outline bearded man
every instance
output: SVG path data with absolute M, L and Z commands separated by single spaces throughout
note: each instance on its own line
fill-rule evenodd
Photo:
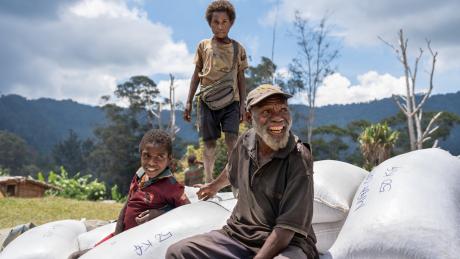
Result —
M 310 150 L 290 132 L 292 121 L 287 101 L 292 96 L 271 85 L 262 85 L 248 93 L 246 118 L 252 122 L 253 127 L 240 136 L 229 158 L 227 165 L 218 178 L 211 183 L 200 186 L 198 197 L 206 200 L 213 196 L 221 189 L 230 184 L 239 190 L 237 203 L 227 223 L 222 229 L 184 239 L 168 248 L 166 258 L 319 258 L 316 246 L 316 238 L 311 225 L 313 213 L 313 164 Z

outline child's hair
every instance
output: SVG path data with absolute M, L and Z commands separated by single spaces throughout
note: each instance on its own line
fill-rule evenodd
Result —
M 139 152 L 142 152 L 143 149 L 146 144 L 150 143 L 154 144 L 158 144 L 166 146 L 167 151 L 170 156 L 172 153 L 172 140 L 170 135 L 166 131 L 158 129 L 152 129 L 145 133 L 139 145 Z
M 228 1 L 226 0 L 216 0 L 209 4 L 206 11 L 206 19 L 209 25 L 211 23 L 213 12 L 226 12 L 229 18 L 231 23 L 233 23 L 236 17 L 236 14 L 234 6 Z

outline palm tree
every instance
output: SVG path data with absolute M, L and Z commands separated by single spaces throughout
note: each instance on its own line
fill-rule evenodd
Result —
M 385 123 L 377 123 L 365 128 L 358 138 L 363 156 L 365 161 L 364 167 L 369 170 L 376 166 L 390 157 L 391 152 L 399 136 L 399 131 L 392 131 L 390 127 Z

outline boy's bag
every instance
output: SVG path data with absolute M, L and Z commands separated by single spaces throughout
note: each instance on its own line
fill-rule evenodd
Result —
M 238 52 L 238 46 L 236 41 L 232 40 L 233 48 L 233 62 L 231 70 L 215 82 L 209 85 L 202 87 L 202 90 L 196 95 L 212 110 L 219 110 L 226 107 L 231 104 L 234 100 L 235 91 L 234 90 L 234 78 L 233 73 L 236 67 Z

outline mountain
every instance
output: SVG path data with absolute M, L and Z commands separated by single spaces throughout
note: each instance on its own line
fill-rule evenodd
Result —
M 93 136 L 94 127 L 106 123 L 105 115 L 100 107 L 85 105 L 69 100 L 58 101 L 53 99 L 43 98 L 35 100 L 29 100 L 17 95 L 2 95 L 0 99 L 0 130 L 6 130 L 14 133 L 22 137 L 32 146 L 42 152 L 48 153 L 57 142 L 67 137 L 69 129 L 75 131 L 80 138 L 85 139 Z M 388 117 L 393 116 L 399 111 L 392 99 L 387 98 L 364 103 L 341 105 L 330 105 L 317 108 L 316 115 L 316 125 L 335 124 L 339 126 L 343 126 L 352 121 L 361 119 L 376 122 Z M 460 115 L 460 92 L 446 94 L 434 95 L 429 99 L 424 107 L 424 111 L 448 111 Z M 182 111 L 176 111 L 176 119 L 179 129 L 179 136 L 187 142 L 196 142 L 198 135 L 194 128 L 192 123 L 186 123 L 182 118 Z M 457 125 L 453 130 L 449 139 L 440 143 L 443 148 L 447 149 L 454 154 L 460 154 L 460 126 Z M 294 131 L 298 132 L 305 127 L 305 120 L 301 118 L 307 112 L 307 107 L 303 105 L 291 105 L 294 119 Z M 169 116 L 169 111 L 163 111 L 162 120 L 167 123 Z

